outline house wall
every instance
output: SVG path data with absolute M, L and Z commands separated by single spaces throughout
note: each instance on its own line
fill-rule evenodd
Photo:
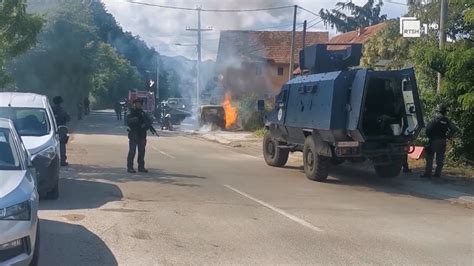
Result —
M 264 63 L 256 63 L 252 62 L 250 63 L 243 63 L 241 67 L 237 68 L 232 67 L 228 67 L 219 71 L 223 76 L 222 84 L 225 90 L 231 90 L 237 97 L 253 91 L 261 98 L 274 96 L 279 93 L 282 86 L 288 79 L 288 72 L 289 66 L 286 64 Z M 279 74 L 279 68 L 282 68 L 283 72 Z

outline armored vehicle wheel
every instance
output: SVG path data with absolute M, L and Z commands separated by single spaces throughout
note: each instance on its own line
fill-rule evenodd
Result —
M 263 141 L 263 152 L 265 160 L 266 163 L 271 166 L 278 167 L 282 167 L 287 163 L 289 154 L 289 150 L 283 149 L 277 147 L 279 143 L 274 139 L 272 138 L 271 134 L 268 130 L 265 134 Z
M 315 181 L 324 181 L 328 178 L 329 167 L 331 160 L 331 158 L 319 155 L 318 154 L 316 148 L 316 144 L 314 139 L 312 136 L 308 136 L 305 141 L 303 152 L 304 170 L 306 175 L 308 179 Z
M 384 178 L 391 178 L 395 177 L 399 175 L 402 167 L 402 161 L 399 157 L 395 159 L 394 158 L 392 163 L 388 165 L 374 165 L 375 170 L 378 176 Z

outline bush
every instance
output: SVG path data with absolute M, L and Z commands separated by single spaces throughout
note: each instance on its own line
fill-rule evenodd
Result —
M 263 137 L 267 131 L 267 129 L 265 128 L 261 128 L 257 130 L 254 132 L 254 135 L 257 137 Z
M 257 110 L 257 102 L 259 98 L 257 94 L 252 92 L 246 94 L 241 97 L 239 103 L 238 114 L 241 126 L 244 130 L 253 131 L 263 128 L 264 124 L 264 113 Z

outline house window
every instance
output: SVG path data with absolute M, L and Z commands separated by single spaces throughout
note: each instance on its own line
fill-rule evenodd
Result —
M 279 76 L 283 76 L 284 74 L 284 68 L 282 67 L 278 67 L 277 72 Z
M 257 76 L 262 74 L 262 65 L 261 64 L 257 64 L 256 67 L 256 74 Z

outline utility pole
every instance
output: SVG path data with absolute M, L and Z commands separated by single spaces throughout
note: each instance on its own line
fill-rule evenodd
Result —
M 440 24 L 439 31 L 440 29 L 439 42 L 439 48 L 440 50 L 444 49 L 447 37 L 446 36 L 446 25 L 448 13 L 448 1 L 446 0 L 441 0 L 440 3 Z M 438 79 L 437 84 L 437 93 L 441 92 L 442 75 L 443 74 L 439 73 L 437 75 Z
M 186 30 L 191 31 L 196 31 L 198 40 L 197 43 L 197 52 L 198 56 L 197 61 L 197 79 L 196 84 L 197 82 L 196 89 L 196 104 L 199 109 L 200 104 L 200 100 L 201 82 L 201 45 L 202 47 L 201 40 L 201 32 L 206 31 L 211 31 L 212 29 L 213 28 L 202 29 L 201 26 L 201 6 L 196 9 L 198 13 L 198 27 L 195 29 L 191 28 L 187 28 Z
M 290 57 L 289 74 L 289 78 L 290 80 L 293 76 L 294 60 L 295 41 L 296 27 L 296 22 L 297 10 L 298 6 L 294 4 L 293 26 L 292 33 L 291 45 L 290 52 Z
M 159 99 L 160 93 L 159 89 L 160 89 L 159 85 L 160 75 L 160 57 L 158 51 L 156 54 L 156 63 L 157 65 L 156 70 L 157 68 L 156 86 L 155 99 L 157 100 L 156 103 L 157 104 L 159 103 Z

